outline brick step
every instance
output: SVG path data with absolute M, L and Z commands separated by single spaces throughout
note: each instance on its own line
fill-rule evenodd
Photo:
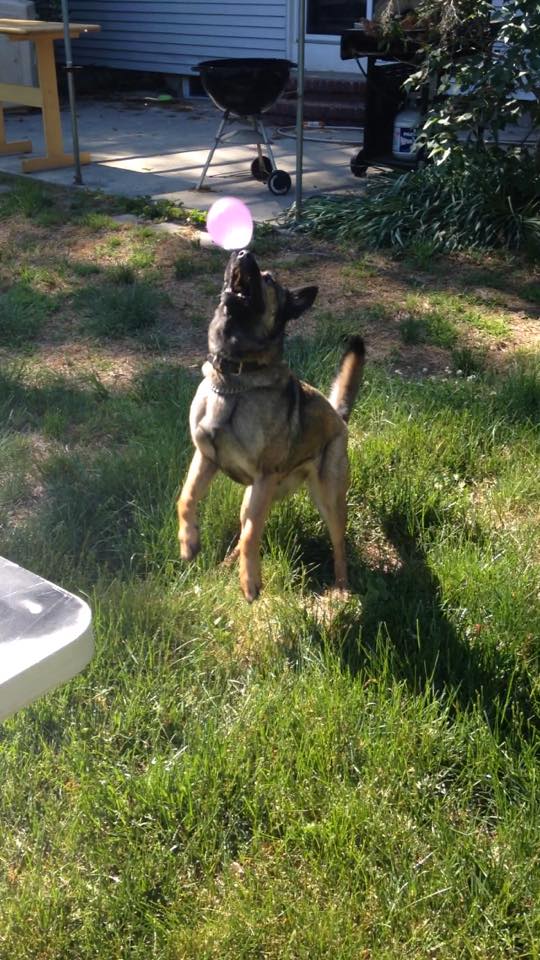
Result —
M 309 121 L 319 121 L 327 124 L 361 126 L 364 121 L 365 110 L 363 102 L 345 101 L 310 100 L 306 98 L 304 102 L 304 120 Z M 282 99 L 277 101 L 265 116 L 272 122 L 281 122 L 294 123 L 296 118 L 296 100 L 288 100 Z
M 308 121 L 318 121 L 328 124 L 360 126 L 364 121 L 365 83 L 362 76 L 352 77 L 348 75 L 307 73 L 305 77 L 304 96 L 304 118 Z M 296 75 L 292 73 L 282 95 L 271 108 L 268 117 L 271 122 L 294 122 L 296 115 Z
M 325 98 L 334 95 L 345 98 L 365 97 L 365 80 L 359 72 L 358 77 L 346 75 L 306 73 L 304 81 L 305 96 L 315 92 Z M 297 83 L 296 72 L 292 71 L 284 91 L 295 91 Z

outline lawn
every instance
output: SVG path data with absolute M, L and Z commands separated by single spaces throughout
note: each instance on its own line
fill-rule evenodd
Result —
M 291 363 L 302 376 L 326 390 L 338 361 L 342 333 L 363 331 L 369 351 L 365 382 L 351 421 L 351 482 L 348 546 L 352 592 L 345 604 L 327 599 L 332 567 L 327 534 L 306 496 L 300 495 L 272 511 L 263 542 L 263 597 L 250 607 L 240 596 L 237 571 L 220 564 L 236 532 L 241 490 L 219 477 L 202 509 L 202 555 L 187 569 L 178 560 L 174 504 L 191 452 L 186 418 L 205 352 L 205 328 L 221 284 L 225 254 L 197 247 L 197 225 L 176 210 L 182 229 L 176 236 L 155 231 L 151 222 L 119 223 L 110 216 L 133 211 L 133 204 L 39 187 L 11 179 L 0 200 L 0 553 L 88 598 L 94 616 L 96 656 L 85 673 L 0 726 L 0 957 L 4 960 L 252 960 L 393 960 L 398 957 L 527 960 L 540 957 L 539 656 L 540 385 L 538 276 L 530 263 L 505 256 L 391 256 L 261 231 L 255 243 L 262 262 L 290 284 L 320 282 L 320 298 L 311 316 L 294 324 L 287 347 Z

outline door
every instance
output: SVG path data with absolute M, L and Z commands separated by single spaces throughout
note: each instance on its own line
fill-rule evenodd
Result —
M 351 73 L 356 69 L 350 61 L 342 61 L 340 57 L 340 35 L 346 30 L 352 28 L 355 22 L 371 15 L 373 0 L 306 0 L 306 30 L 305 63 L 306 71 Z M 291 26 L 292 42 L 291 59 L 296 61 L 298 56 L 298 12 L 299 0 L 291 0 Z

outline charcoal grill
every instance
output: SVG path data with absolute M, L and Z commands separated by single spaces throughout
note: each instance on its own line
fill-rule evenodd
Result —
M 296 65 L 285 59 L 257 58 L 219 59 L 203 61 L 194 69 L 199 73 L 203 87 L 212 101 L 223 113 L 213 144 L 209 152 L 196 189 L 201 190 L 217 147 L 236 136 L 236 132 L 227 131 L 227 127 L 239 123 L 253 134 L 253 141 L 257 147 L 257 156 L 251 164 L 251 174 L 257 180 L 266 184 L 274 195 L 285 195 L 291 187 L 291 178 L 287 172 L 278 170 L 261 115 L 268 110 L 284 90 L 291 68 Z M 264 143 L 266 154 L 262 148 Z

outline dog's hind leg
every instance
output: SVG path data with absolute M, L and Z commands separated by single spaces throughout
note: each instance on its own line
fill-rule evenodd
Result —
M 226 554 L 221 563 L 224 568 L 229 568 L 233 566 L 237 562 L 240 553 L 239 538 L 238 538 L 237 542 L 228 549 Z
M 331 441 L 326 449 L 319 469 L 310 473 L 307 482 L 312 498 L 328 528 L 333 549 L 335 587 L 339 590 L 346 591 L 348 583 L 345 544 L 345 535 L 347 516 L 346 496 L 348 487 L 349 474 L 346 436 L 340 435 Z
M 177 502 L 177 509 L 179 524 L 178 535 L 182 560 L 188 561 L 194 559 L 200 548 L 200 541 L 197 517 L 197 505 L 207 491 L 217 471 L 217 465 L 203 455 L 200 451 L 196 450 L 191 463 L 180 497 Z
M 260 545 L 265 522 L 267 518 L 274 496 L 277 484 L 277 475 L 258 477 L 251 486 L 246 489 L 241 508 L 241 522 L 242 526 L 238 548 L 238 552 L 240 563 L 240 584 L 245 597 L 250 602 L 256 599 L 261 589 L 261 576 Z

